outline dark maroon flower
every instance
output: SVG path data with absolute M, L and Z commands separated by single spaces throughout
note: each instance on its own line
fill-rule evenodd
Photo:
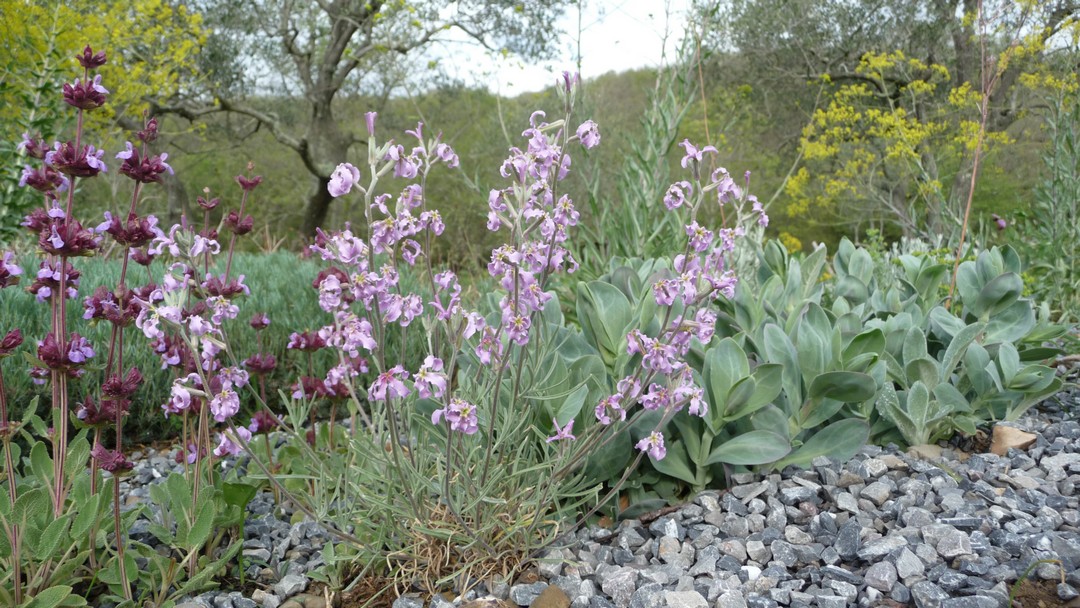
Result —
M 266 328 L 270 325 L 270 320 L 265 312 L 261 312 L 254 314 L 250 321 L 250 325 L 255 331 L 260 331 Z
M 276 367 L 276 358 L 273 354 L 256 353 L 244 361 L 243 365 L 253 373 L 258 374 L 265 374 L 273 371 Z
M 102 444 L 97 443 L 91 451 L 91 456 L 98 464 L 100 468 L 115 475 L 119 475 L 130 471 L 134 465 L 120 451 L 106 449 Z
M 29 157 L 39 159 L 44 159 L 46 154 L 49 150 L 48 146 L 44 139 L 41 139 L 39 133 L 32 134 L 28 132 L 24 132 L 22 136 L 23 140 L 16 147 L 17 152 L 25 151 Z
M 104 51 L 99 52 L 95 54 L 90 46 L 88 44 L 84 49 L 81 54 L 76 56 L 81 66 L 88 70 L 95 69 L 102 66 L 106 63 L 106 55 Z
M 158 131 L 159 125 L 156 117 L 148 120 L 145 124 L 144 129 L 137 132 L 136 137 L 143 142 L 148 144 L 154 142 L 158 137 Z
M 64 219 L 52 224 L 49 229 L 40 231 L 38 244 L 41 249 L 47 253 L 63 257 L 91 256 L 98 247 L 98 242 L 92 231 L 85 228 L 75 219 Z
M 248 191 L 254 190 L 263 180 L 262 176 L 255 176 L 250 179 L 242 175 L 236 176 L 236 180 L 243 190 Z
M 253 216 L 247 215 L 241 219 L 236 211 L 232 210 L 227 215 L 224 221 L 225 226 L 236 235 L 241 236 L 251 232 L 253 228 Z
M 149 266 L 153 261 L 156 256 L 149 253 L 146 247 L 134 248 L 130 250 L 130 259 L 138 264 L 142 266 Z
M 317 397 L 328 397 L 332 395 L 322 379 L 307 376 L 303 376 L 298 383 L 293 384 L 291 387 L 293 391 L 292 396 L 296 399 L 311 399 Z
M 117 243 L 129 247 L 141 247 L 149 243 L 152 239 L 165 236 L 157 226 L 158 221 L 155 216 L 140 217 L 134 213 L 130 213 L 127 217 L 126 223 L 112 216 L 110 212 L 105 212 L 105 221 L 96 227 L 97 233 L 105 232 L 112 236 Z
M 45 159 L 46 164 L 51 166 L 61 173 L 76 177 L 92 177 L 101 172 L 107 172 L 107 167 L 102 159 L 105 150 L 97 150 L 93 145 L 85 145 L 77 151 L 73 143 L 69 141 L 62 144 L 57 142 L 52 150 L 47 153 Z
M 109 91 L 101 85 L 101 74 L 83 83 L 77 78 L 73 84 L 64 83 L 63 88 L 63 100 L 70 105 L 85 110 L 91 110 L 100 107 L 105 104 Z
M 252 433 L 268 433 L 279 426 L 279 421 L 277 417 L 268 410 L 262 409 L 253 414 L 249 428 Z
M 85 364 L 91 358 L 95 356 L 95 352 L 89 342 L 77 333 L 73 333 L 67 343 L 62 348 L 52 331 L 38 344 L 37 356 L 50 370 L 64 370 L 76 368 Z
M 82 403 L 80 403 L 76 411 L 76 417 L 84 424 L 91 426 L 105 426 L 115 423 L 118 407 L 122 416 L 127 416 L 130 406 L 130 400 L 124 399 L 107 399 L 98 404 L 89 394 Z
M 8 356 L 19 346 L 23 343 L 23 337 L 20 328 L 15 328 L 7 333 L 0 341 L 0 358 Z
M 61 276 L 59 264 L 46 260 L 41 262 L 39 270 L 34 281 L 27 289 L 29 293 L 34 294 L 40 303 L 51 297 L 59 289 Z M 70 262 L 65 262 L 64 266 L 66 273 L 67 297 L 73 299 L 77 296 L 77 288 L 79 284 L 80 272 L 72 266 Z
M 14 253 L 9 251 L 4 253 L 0 259 L 0 289 L 16 285 L 19 281 L 20 277 L 23 273 L 23 269 L 16 263 Z
M 165 162 L 168 157 L 167 153 L 142 158 L 138 149 L 133 146 L 130 142 L 126 142 L 127 149 L 117 154 L 115 158 L 123 160 L 120 170 L 121 173 L 140 183 L 161 183 L 163 173 L 175 174 L 172 167 Z
M 324 280 L 330 276 L 335 276 L 342 285 L 345 285 L 349 283 L 349 277 L 345 272 L 336 267 L 331 266 L 320 271 L 317 276 L 312 282 L 312 287 L 319 289 Z
M 218 277 L 210 276 L 200 286 L 211 296 L 220 296 L 229 299 L 241 294 L 250 295 L 250 290 L 244 283 L 244 275 L 233 278 L 226 282 L 223 275 Z
M 143 377 L 137 367 L 132 367 L 123 377 L 119 374 L 115 374 L 103 383 L 101 391 L 103 395 L 115 399 L 125 399 L 131 397 L 135 392 L 143 381 Z
M 201 197 L 197 197 L 197 204 L 206 211 L 210 211 L 216 208 L 220 203 L 220 199 L 215 197 L 208 200 L 206 198 L 199 196 Z
M 287 348 L 307 352 L 314 352 L 326 346 L 325 340 L 313 331 L 306 331 L 302 333 L 293 332 L 290 336 Z
M 68 182 L 66 178 L 57 171 L 51 167 L 34 168 L 28 165 L 24 167 L 18 186 L 23 187 L 28 186 L 41 192 L 63 192 L 68 186 Z

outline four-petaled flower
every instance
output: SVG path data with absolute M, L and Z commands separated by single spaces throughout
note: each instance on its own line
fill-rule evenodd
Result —
M 653 431 L 651 434 L 642 439 L 635 445 L 636 449 L 647 453 L 653 460 L 662 460 L 666 455 L 666 449 L 663 436 L 659 431 Z
M 560 427 L 557 419 L 553 418 L 552 420 L 555 432 L 555 435 L 549 436 L 546 440 L 547 444 L 556 441 L 565 439 L 576 440 L 576 437 L 571 432 L 574 422 L 574 418 L 571 418 L 564 427 Z
M 332 197 L 339 197 L 349 193 L 354 186 L 359 182 L 361 176 L 359 169 L 349 163 L 341 163 L 336 168 L 332 174 L 328 183 L 328 191 Z

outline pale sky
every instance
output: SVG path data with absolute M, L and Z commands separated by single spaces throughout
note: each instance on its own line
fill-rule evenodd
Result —
M 676 46 L 682 37 L 690 0 L 581 0 L 580 17 L 580 40 L 581 72 L 582 78 L 593 78 L 609 72 L 661 65 L 666 31 L 667 63 L 673 58 Z M 579 48 L 579 7 L 570 7 L 559 21 L 560 28 L 565 34 L 558 43 L 556 58 L 537 65 L 524 63 L 516 58 L 502 59 L 472 45 L 462 45 L 454 49 L 454 59 L 443 64 L 451 75 L 462 78 L 467 84 L 486 85 L 494 92 L 507 96 L 515 96 L 524 92 L 541 90 L 553 85 L 563 70 L 576 71 Z

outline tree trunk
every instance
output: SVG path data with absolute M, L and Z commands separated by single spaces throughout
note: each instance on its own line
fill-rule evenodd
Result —
M 315 189 L 309 197 L 302 227 L 302 236 L 309 239 L 313 240 L 316 233 L 316 228 L 324 227 L 331 203 L 334 199 L 330 194 L 327 187 L 329 182 L 329 177 L 318 176 L 315 182 Z
M 190 220 L 189 207 L 189 203 L 187 196 L 186 189 L 182 181 L 177 177 L 173 175 L 164 176 L 163 185 L 166 191 L 167 205 L 167 215 L 168 225 L 172 225 L 180 222 L 180 215 L 187 215 Z

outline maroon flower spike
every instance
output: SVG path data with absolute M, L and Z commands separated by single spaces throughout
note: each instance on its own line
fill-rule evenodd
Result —
M 234 210 L 229 212 L 224 221 L 224 223 L 228 229 L 238 236 L 241 236 L 251 232 L 253 228 L 253 218 L 250 214 L 241 219 L 239 218 L 239 214 Z
M 102 159 L 104 154 L 104 150 L 97 150 L 91 145 L 86 145 L 77 151 L 73 143 L 69 141 L 62 144 L 58 142 L 53 149 L 46 154 L 45 162 L 60 172 L 75 177 L 92 177 L 101 172 L 107 172 L 107 167 Z
M 300 382 L 292 385 L 293 397 L 298 398 L 311 399 L 317 397 L 328 397 L 332 395 L 321 379 L 307 376 L 300 377 Z
M 88 70 L 95 69 L 105 64 L 107 60 L 106 57 L 106 53 L 102 51 L 95 54 L 90 46 L 88 44 L 81 54 L 76 56 L 81 66 Z
M 42 230 L 39 235 L 39 247 L 47 253 L 63 257 L 91 256 L 98 247 L 98 242 L 93 232 L 83 227 L 78 221 L 73 219 L 69 220 L 65 219 L 55 223 L 47 230 Z
M 143 130 L 138 131 L 136 134 L 137 138 L 148 144 L 154 142 L 158 137 L 158 131 L 159 125 L 156 117 L 147 121 Z
M 266 374 L 272 371 L 276 368 L 276 358 L 271 354 L 258 353 L 251 356 L 243 362 L 244 366 L 253 373 L 258 374 Z
M 101 84 L 101 76 L 97 75 L 93 79 L 82 82 L 78 79 L 72 84 L 64 83 L 63 88 L 63 100 L 71 106 L 85 110 L 91 110 L 103 106 L 109 93 Z
M 143 381 L 143 377 L 138 369 L 133 367 L 122 377 L 118 374 L 113 375 L 102 384 L 102 394 L 113 399 L 126 399 L 132 396 Z
M 21 329 L 17 328 L 8 332 L 0 341 L 0 358 L 8 356 L 19 346 L 23 343 L 23 338 Z
M 98 442 L 91 451 L 91 456 L 103 470 L 107 471 L 116 475 L 125 473 L 133 469 L 134 464 L 130 461 L 119 451 L 106 449 Z
M 250 179 L 242 175 L 236 176 L 236 180 L 243 190 L 248 191 L 254 190 L 262 181 L 262 176 L 256 176 Z
M 250 321 L 250 325 L 254 330 L 259 331 L 267 328 L 270 324 L 270 320 L 265 312 L 261 312 L 254 314 Z

